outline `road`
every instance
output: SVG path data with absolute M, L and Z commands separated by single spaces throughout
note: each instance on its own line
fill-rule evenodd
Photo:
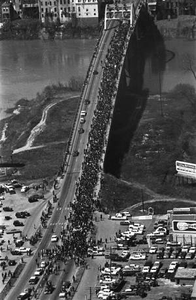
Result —
M 90 130 L 95 108 L 97 104 L 97 97 L 100 83 L 102 76 L 102 67 L 100 61 L 104 61 L 113 32 L 115 27 L 113 25 L 112 30 L 104 31 L 100 41 L 97 56 L 95 56 L 91 66 L 89 77 L 83 93 L 72 137 L 72 140 L 69 151 L 68 163 L 61 190 L 59 200 L 59 204 L 54 211 L 49 225 L 39 245 L 32 258 L 26 266 L 16 283 L 15 286 L 6 297 L 6 300 L 14 300 L 24 289 L 28 287 L 28 280 L 33 274 L 36 268 L 36 260 L 41 249 L 45 249 L 52 246 L 50 242 L 53 231 L 58 235 L 59 235 L 62 228 L 62 224 L 65 223 L 65 215 L 68 216 L 68 212 L 67 208 L 69 204 L 74 198 L 76 183 L 80 175 L 82 168 L 82 163 L 84 159 L 84 150 L 87 146 L 88 140 L 88 135 Z M 49 296 L 51 300 L 57 298 L 57 293 L 60 289 L 60 284 L 61 280 L 57 280 L 57 275 L 52 275 L 50 279 L 56 283 L 56 292 Z M 87 112 L 86 120 L 84 124 L 80 124 L 80 111 L 86 110 Z M 41 293 L 39 299 L 45 299 L 47 296 Z M 73 154 L 75 150 L 79 151 L 79 156 L 74 156 Z M 85 130 L 81 135 L 78 131 L 81 127 Z M 86 105 L 85 99 L 89 99 L 90 103 Z M 62 272 L 58 276 L 63 277 Z

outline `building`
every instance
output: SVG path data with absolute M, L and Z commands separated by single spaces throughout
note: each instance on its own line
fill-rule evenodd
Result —
M 175 275 L 174 279 L 175 279 L 176 284 L 185 285 L 194 285 L 196 276 L 196 269 L 192 268 L 180 268 L 180 269 L 178 268 Z
M 62 23 L 69 22 L 74 20 L 77 25 L 82 27 L 89 26 L 94 26 L 98 25 L 99 17 L 99 13 L 98 0 L 40 0 L 39 3 L 40 14 L 40 18 L 42 22 L 49 21 L 56 21 L 58 20 Z
M 157 10 L 156 12 L 158 19 L 173 18 L 175 18 L 179 16 L 180 15 L 195 15 L 196 13 L 196 1 L 194 0 L 182 0 L 178 1 L 174 0 L 157 0 Z
M 1 7 L 1 10 L 2 22 L 7 22 L 5 21 L 11 20 L 12 15 L 12 11 L 13 7 L 11 3 L 8 1 L 6 2 L 4 2 Z
M 172 211 L 168 211 L 170 218 L 169 216 L 170 230 L 170 238 L 174 241 L 182 243 L 183 245 L 186 244 L 196 245 L 196 207 L 192 207 L 188 208 L 174 208 Z
M 82 26 L 80 27 L 89 26 L 98 25 L 99 19 L 99 4 L 98 0 L 76 0 L 75 5 L 76 3 L 76 11 L 77 25 Z
M 21 6 L 20 4 L 22 13 L 22 17 L 27 17 L 37 19 L 39 18 L 39 11 L 38 0 L 22 0 Z M 21 0 L 18 0 L 20 1 L 21 1 Z

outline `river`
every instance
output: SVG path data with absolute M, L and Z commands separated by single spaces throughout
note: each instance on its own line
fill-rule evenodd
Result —
M 44 88 L 48 85 L 61 83 L 66 84 L 72 76 L 84 79 L 92 56 L 96 40 L 65 40 L 49 41 L 35 40 L 33 41 L 0 41 L 0 118 L 2 119 L 6 116 L 5 111 L 6 108 L 13 107 L 18 100 L 22 98 L 32 99 L 36 96 L 37 92 L 42 92 Z
M 38 91 L 39 93 L 48 85 L 58 83 L 67 83 L 72 76 L 79 77 L 84 79 L 92 56 L 96 40 L 66 40 L 48 41 L 37 40 L 33 41 L 0 41 L 0 120 L 6 116 L 5 109 L 13 106 L 19 99 L 24 98 L 31 99 L 35 97 Z M 159 79 L 161 75 L 161 88 L 162 92 L 166 92 L 174 87 L 177 83 L 188 83 L 195 85 L 194 77 L 189 73 L 185 73 L 182 69 L 182 55 L 187 52 L 193 55 L 196 53 L 196 41 L 191 41 L 179 39 L 165 41 L 166 49 L 173 52 L 175 55 L 173 59 L 167 63 L 165 71 L 160 74 L 153 71 L 150 57 L 146 63 L 144 75 L 144 87 L 149 88 L 151 94 L 159 93 L 160 89 Z

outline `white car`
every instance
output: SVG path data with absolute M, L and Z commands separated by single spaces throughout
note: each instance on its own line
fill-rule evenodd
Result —
M 155 254 L 156 253 L 158 248 L 154 246 L 152 246 L 149 250 L 150 255 L 151 254 Z
M 182 245 L 181 252 L 183 253 L 187 253 L 189 250 L 189 246 L 185 246 L 187 245 L 183 246 Z
M 127 220 L 127 216 L 123 216 L 122 214 L 118 213 L 116 215 L 111 217 L 111 220 L 117 220 L 122 221 L 123 220 Z
M 132 260 L 145 260 L 146 258 L 146 254 L 144 253 L 134 253 L 130 255 L 129 259 Z
M 66 298 L 66 296 L 67 292 L 60 292 L 59 294 L 59 298 L 67 299 Z
M 85 117 L 87 114 L 87 112 L 85 111 L 81 111 L 81 115 L 80 113 L 81 117 Z
M 150 266 L 144 266 L 142 270 L 142 273 L 149 273 L 150 271 Z
M 110 296 L 114 295 L 114 292 L 109 289 L 104 289 L 100 291 L 99 291 L 97 295 L 98 298 L 101 299 L 107 299 L 109 295 Z
M 167 233 L 167 229 L 164 227 L 159 227 L 154 231 L 155 235 L 157 233 L 162 233 L 166 234 Z
M 110 277 L 105 277 L 105 278 L 100 280 L 100 284 L 104 284 L 109 285 L 116 282 L 116 279 L 114 279 Z
M 80 123 L 83 124 L 85 123 L 85 118 L 81 117 L 80 119 Z
M 58 241 L 58 237 L 55 233 L 53 236 L 52 234 L 51 241 L 52 242 L 57 242 Z
M 159 269 L 161 266 L 161 262 L 159 261 L 155 261 L 153 265 L 153 266 L 157 266 Z
M 26 253 L 32 250 L 30 249 L 32 248 L 21 247 L 20 248 L 16 248 L 15 250 L 21 252 L 22 253 Z
M 178 261 L 174 261 L 170 263 L 169 268 L 170 269 L 175 269 L 178 265 Z
M 131 216 L 130 212 L 124 211 L 126 212 L 121 212 L 121 214 L 127 216 L 127 217 L 131 217 Z
M 106 268 L 103 270 L 101 272 L 102 275 L 116 275 L 120 272 L 121 268 L 120 267 L 116 268 L 114 267 L 110 267 L 112 268 Z
M 44 269 L 47 265 L 46 261 L 41 261 L 40 265 L 41 266 L 39 267 Z
M 154 274 L 158 272 L 158 266 L 153 266 L 150 271 L 150 273 L 153 273 Z
M 29 190 L 29 187 L 27 186 L 22 186 L 21 191 L 21 193 L 23 193 Z
M 196 252 L 196 247 L 194 246 L 192 246 L 191 248 L 190 246 L 189 253 L 191 253 L 195 254 Z
M 43 268 L 37 268 L 35 272 L 34 271 L 34 276 L 41 276 L 42 275 L 44 271 Z

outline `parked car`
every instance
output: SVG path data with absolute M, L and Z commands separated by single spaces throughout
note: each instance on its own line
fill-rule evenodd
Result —
M 29 186 L 24 186 L 26 185 L 22 186 L 21 191 L 21 193 L 25 193 L 26 192 L 30 189 Z
M 195 255 L 193 254 L 195 253 L 192 253 L 188 252 L 185 257 L 185 259 L 193 259 Z
M 161 268 L 158 275 L 160 278 L 164 278 L 165 277 L 168 270 L 168 268 L 164 267 L 162 268 Z
M 11 259 L 12 260 L 8 260 L 8 264 L 9 266 L 13 266 L 16 265 L 17 262 L 16 261 Z
M 187 267 L 187 262 L 185 261 L 181 261 L 179 264 L 178 269 L 185 268 Z
M 3 207 L 3 210 L 6 211 L 13 211 L 13 208 L 12 208 L 8 206 L 7 207 Z
M 191 253 L 195 254 L 196 252 L 196 247 L 194 246 L 192 246 L 191 248 L 190 246 L 189 253 Z
M 31 292 L 29 291 L 25 291 L 21 293 L 20 293 L 18 297 L 17 296 L 17 300 L 25 300 L 28 299 L 26 300 L 30 299 L 31 295 Z
M 190 247 L 186 245 L 184 245 L 183 247 L 182 245 L 181 252 L 183 253 L 186 252 L 184 253 L 188 253 Z
M 178 265 L 178 261 L 172 261 L 169 266 L 169 269 L 176 269 Z
M 80 134 L 84 133 L 84 129 L 83 128 L 79 128 L 78 133 Z
M 44 270 L 43 268 L 37 268 L 35 272 L 34 271 L 34 276 L 41 276 L 43 274 Z
M 86 120 L 84 119 L 86 118 L 81 117 L 80 119 L 80 123 L 83 124 L 84 124 Z
M 43 196 L 36 194 L 32 195 L 28 198 L 29 203 L 30 202 L 34 202 L 39 201 L 37 200 L 43 198 Z
M 79 151 L 77 150 L 76 149 L 73 153 L 73 157 L 75 157 L 79 155 Z
M 53 234 L 51 238 L 51 242 L 57 242 L 58 240 L 58 236 L 55 234 Z
M 20 250 L 14 249 L 16 250 L 11 250 L 11 254 L 14 255 L 22 255 L 22 252 L 18 251 Z
M 149 250 L 150 255 L 151 254 L 155 254 L 156 253 L 158 248 L 156 246 L 152 246 Z
M 152 267 L 148 266 L 144 266 L 142 270 L 142 273 L 149 273 L 150 272 L 150 268 Z
M 29 283 L 30 285 L 34 285 L 38 283 L 39 279 L 39 277 L 35 276 L 31 276 L 30 280 L 29 278 Z
M 29 215 L 31 214 L 26 211 L 22 211 L 20 212 L 16 212 L 15 216 L 18 218 L 25 218 L 29 216 L 31 216 Z
M 14 226 L 24 226 L 24 223 L 19 221 L 20 220 L 15 220 L 13 223 Z
M 45 261 L 41 261 L 40 266 L 40 268 L 46 269 L 44 268 L 47 266 L 47 262 Z

